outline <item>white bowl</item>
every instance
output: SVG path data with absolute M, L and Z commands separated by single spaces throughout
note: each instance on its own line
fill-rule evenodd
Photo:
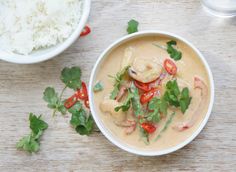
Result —
M 212 107 L 213 107 L 214 97 L 214 86 L 213 77 L 210 69 L 205 59 L 198 49 L 195 46 L 185 39 L 179 36 L 172 33 L 162 31 L 158 31 L 154 30 L 155 31 L 144 31 L 125 36 L 119 39 L 112 44 L 104 51 L 103 52 L 98 59 L 95 64 L 90 78 L 89 89 L 89 93 L 90 107 L 92 115 L 97 125 L 101 131 L 106 137 L 109 140 L 114 144 L 120 148 L 131 153 L 132 153 L 145 156 L 158 156 L 170 153 L 182 148 L 183 147 L 192 141 L 201 131 L 206 124 L 211 113 Z M 94 104 L 94 100 L 93 85 L 95 84 L 96 80 L 96 75 L 102 63 L 106 58 L 108 53 L 110 53 L 113 49 L 122 44 L 134 38 L 146 36 L 148 35 L 161 35 L 171 37 L 181 41 L 185 43 L 194 50 L 206 68 L 210 83 L 210 90 L 211 92 L 210 101 L 209 105 L 208 110 L 203 120 L 197 130 L 187 139 L 183 142 L 173 147 L 163 150 L 159 151 L 151 150 L 141 150 L 123 143 L 111 133 L 103 123 L 100 118 L 96 111 L 95 105 Z
M 82 13 L 79 24 L 78 25 L 71 35 L 63 42 L 51 47 L 39 50 L 34 51 L 28 55 L 24 55 L 16 54 L 11 52 L 7 52 L 2 50 L 0 50 L 0 59 L 6 61 L 14 63 L 23 64 L 28 64 L 41 62 L 52 58 L 63 52 L 65 50 L 72 44 L 73 44 L 80 35 L 84 27 L 85 26 L 89 15 L 90 9 L 91 0 L 84 0 L 82 11 Z

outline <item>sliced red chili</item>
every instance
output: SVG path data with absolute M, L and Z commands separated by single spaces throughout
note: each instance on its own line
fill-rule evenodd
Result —
M 89 100 L 87 99 L 88 100 L 84 100 L 84 105 L 89 109 L 90 109 Z
M 156 127 L 152 124 L 147 122 L 145 122 L 141 124 L 141 126 L 146 132 L 150 134 L 156 131 Z
M 159 90 L 160 92 L 159 88 L 152 88 L 151 90 L 141 95 L 140 100 L 141 104 L 144 104 L 150 101 L 155 95 L 159 95 Z
M 152 81 L 148 83 L 143 83 L 136 80 L 134 82 L 135 86 L 141 90 L 147 92 L 151 90 L 153 88 L 157 86 L 155 85 L 159 84 L 157 82 L 159 78 L 158 76 L 158 78 L 153 81 Z
M 146 92 L 150 90 L 149 85 L 149 83 L 143 83 L 135 80 L 134 83 L 136 87 Z
M 82 83 L 81 89 L 78 89 L 76 93 L 77 97 L 78 98 L 82 100 L 84 100 L 88 99 L 88 95 L 87 88 L 86 84 L 83 82 Z
M 88 35 L 91 31 L 90 27 L 87 25 L 83 28 L 83 30 L 80 35 L 80 36 L 84 36 Z
M 171 75 L 175 75 L 177 72 L 177 67 L 173 61 L 169 59 L 166 59 L 164 62 L 164 67 L 167 72 Z
M 72 107 L 77 101 L 77 95 L 75 94 L 73 95 L 65 101 L 64 106 L 68 109 Z

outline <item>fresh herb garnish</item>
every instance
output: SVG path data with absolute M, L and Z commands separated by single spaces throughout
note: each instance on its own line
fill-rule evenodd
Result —
M 164 99 L 171 105 L 176 107 L 180 107 L 181 111 L 184 113 L 188 108 L 192 98 L 189 95 L 189 91 L 187 87 L 183 88 L 183 89 L 180 93 L 180 89 L 179 88 L 176 80 L 172 80 L 174 81 L 168 81 L 166 85 L 166 90 L 164 95 Z
M 148 106 L 149 110 L 153 111 L 149 113 L 147 119 L 149 121 L 155 122 L 159 122 L 160 120 L 160 113 L 162 113 L 166 115 L 167 113 L 167 107 L 168 105 L 165 99 L 163 98 L 159 99 L 156 97 L 155 97 L 149 102 Z
M 111 77 L 115 79 L 114 88 L 110 95 L 110 99 L 113 99 L 114 100 L 118 94 L 121 86 L 124 81 L 124 77 L 127 75 L 128 71 L 128 70 L 130 66 L 126 66 L 126 67 L 121 70 L 121 71 L 117 73 L 115 77 L 112 77 L 114 76 Z
M 187 87 L 183 88 L 183 89 L 181 93 L 181 96 L 179 104 L 180 104 L 181 110 L 184 114 L 185 112 L 188 108 L 191 101 L 192 97 L 189 96 L 189 91 Z
M 76 102 L 72 107 L 68 109 L 68 112 L 72 114 L 79 112 L 82 108 L 83 108 L 81 103 L 80 102 Z
M 136 20 L 132 19 L 128 22 L 128 25 L 127 30 L 128 34 L 134 33 L 138 31 L 138 26 L 139 24 Z
M 80 90 L 84 87 L 80 86 L 84 84 L 85 89 L 86 89 L 86 84 L 81 82 L 81 71 L 79 67 L 75 66 L 70 68 L 67 67 L 62 70 L 60 78 L 61 80 L 65 85 L 65 86 L 60 95 L 59 97 L 54 88 L 50 87 L 46 88 L 44 92 L 44 100 L 48 103 L 48 107 L 52 109 L 54 109 L 53 114 L 53 115 L 58 111 L 64 114 L 67 112 L 67 110 L 65 107 L 64 101 L 62 101 L 63 94 L 67 87 L 77 91 L 76 92 L 72 97 L 75 99 L 71 100 L 73 102 L 72 106 L 68 107 L 66 108 L 68 108 L 68 112 L 72 114 L 70 123 L 80 135 L 89 135 L 92 131 L 93 127 L 93 123 L 94 123 L 90 113 L 89 113 L 85 111 L 83 105 L 78 101 L 79 95 L 83 93 L 80 93 L 81 92 L 86 90 L 82 90 Z M 81 99 L 84 101 L 88 101 L 89 100 Z M 80 89 L 79 93 L 78 91 Z M 67 99 L 68 100 L 71 98 Z
M 91 116 L 91 114 L 87 114 L 85 110 L 81 108 L 77 111 L 73 111 L 72 116 L 70 122 L 70 123 L 80 135 L 87 135 L 91 134 L 93 128 L 93 124 L 94 124 L 93 120 Z
M 168 42 L 167 43 L 167 51 L 170 55 L 170 57 L 176 61 L 181 59 L 182 57 L 182 52 L 179 51 L 175 48 L 173 46 L 177 45 L 176 41 L 172 40 Z
M 30 113 L 29 117 L 31 133 L 27 136 L 26 136 L 19 140 L 19 141 L 16 146 L 17 148 L 18 149 L 30 152 L 30 153 L 34 152 L 38 152 L 38 151 L 40 147 L 40 138 L 45 130 L 48 128 L 48 124 L 41 119 L 41 115 L 37 117 L 37 116 L 32 113 Z
M 80 88 L 81 88 L 81 69 L 79 67 L 75 66 L 76 67 L 72 67 L 70 68 L 66 67 L 62 70 L 60 80 L 61 78 L 61 80 L 66 86 L 67 87 L 68 87 L 72 89 L 76 90 Z
M 64 101 L 62 101 L 63 94 L 66 88 L 70 88 L 77 91 L 78 93 L 78 89 L 82 89 L 81 86 L 81 71 L 79 67 L 75 66 L 70 68 L 67 67 L 62 70 L 60 78 L 61 80 L 65 85 L 65 86 L 60 95 L 59 97 L 55 90 L 55 89 L 51 87 L 46 88 L 44 92 L 44 96 L 43 99 L 48 103 L 48 107 L 54 110 L 53 114 L 54 114 L 58 111 L 64 114 L 66 113 L 67 109 L 65 108 Z M 88 135 L 92 132 L 93 126 L 94 123 L 90 113 L 86 112 L 84 108 L 80 102 L 79 102 L 76 97 L 76 100 L 75 104 L 68 109 L 68 112 L 72 114 L 70 122 L 71 124 L 79 134 L 84 135 Z
M 89 135 L 92 131 L 94 122 L 90 113 L 85 111 L 82 105 L 77 99 L 81 98 L 87 108 L 88 106 L 88 99 L 86 94 L 85 96 L 87 90 L 81 90 L 81 84 L 85 87 L 82 89 L 86 89 L 85 83 L 82 83 L 80 77 L 81 79 L 81 71 L 79 67 L 75 67 L 67 68 L 67 67 L 62 70 L 60 78 L 65 85 L 60 94 L 60 96 L 53 87 L 47 87 L 43 93 L 43 99 L 47 102 L 47 106 L 51 109 L 53 109 L 53 117 L 57 111 L 64 115 L 67 111 L 72 114 L 70 123 L 80 135 Z M 30 127 L 32 131 L 30 135 L 23 137 L 17 144 L 17 148 L 25 150 L 31 152 L 37 152 L 39 149 L 39 141 L 40 137 L 46 128 L 47 130 L 48 124 L 42 120 L 41 121 L 41 116 L 38 117 L 31 113 L 29 117 L 30 123 Z M 63 95 L 66 89 L 66 88 L 70 88 L 77 91 L 72 97 L 75 102 L 69 107 L 65 108 L 65 100 L 62 100 Z M 83 99 L 79 96 L 83 95 Z M 69 98 L 67 101 L 71 99 Z
M 53 113 L 53 117 L 57 111 L 62 112 L 60 113 L 64 115 L 66 112 L 66 108 L 65 108 L 63 103 L 60 97 L 58 97 L 58 93 L 56 93 L 54 88 L 52 87 L 47 87 L 44 92 L 43 94 L 43 98 L 48 104 L 48 108 L 54 109 Z
M 103 87 L 101 83 L 99 82 L 98 82 L 94 85 L 93 90 L 94 92 L 98 92 L 103 90 Z
M 170 56 L 170 57 L 176 61 L 180 60 L 182 57 L 182 52 L 178 51 L 175 47 L 172 47 L 177 45 L 177 42 L 173 40 L 172 40 L 170 41 L 169 41 L 165 44 L 167 44 L 167 47 L 162 45 L 156 44 L 158 43 L 153 43 L 154 46 L 155 44 L 155 46 L 160 48 L 166 50 Z
M 128 111 L 131 105 L 131 99 L 134 97 L 129 88 L 128 91 L 128 95 L 126 99 L 122 105 L 117 107 L 116 106 L 114 110 L 117 112 L 118 112 L 121 108 L 123 112 Z

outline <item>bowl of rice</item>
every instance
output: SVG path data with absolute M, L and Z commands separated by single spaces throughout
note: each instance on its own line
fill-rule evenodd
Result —
M 30 0 L 6 0 L 0 3 L 0 59 L 9 62 L 21 64 L 28 64 L 41 62 L 52 58 L 63 52 L 66 49 L 79 37 L 85 26 L 90 12 L 90 0 L 47 0 L 49 1 L 37 0 L 32 1 Z

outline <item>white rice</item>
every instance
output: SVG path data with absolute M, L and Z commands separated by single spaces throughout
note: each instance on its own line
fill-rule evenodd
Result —
M 0 0 L 0 47 L 2 50 L 9 51 L 21 54 L 28 54 L 35 50 L 48 47 L 53 46 L 63 41 L 70 36 L 78 24 L 81 16 L 82 10 L 82 0 Z

